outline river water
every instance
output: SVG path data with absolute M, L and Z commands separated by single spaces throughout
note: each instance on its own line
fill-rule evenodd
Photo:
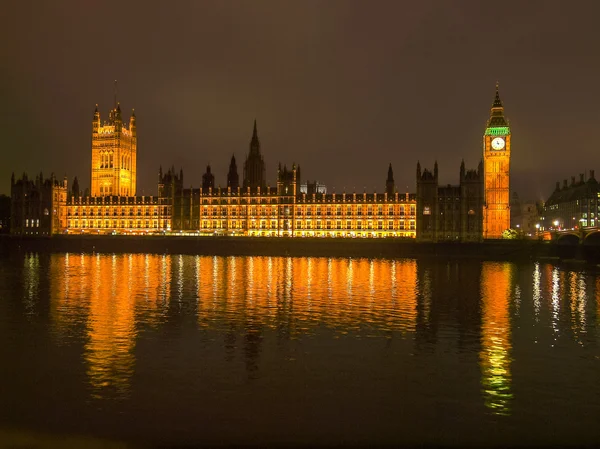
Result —
M 208 257 L 144 254 L 13 254 L 0 256 L 0 430 L 37 434 L 90 436 L 143 444 L 382 444 L 579 444 L 600 442 L 600 268 L 562 265 L 542 262 L 512 263 L 508 262 L 250 257 Z

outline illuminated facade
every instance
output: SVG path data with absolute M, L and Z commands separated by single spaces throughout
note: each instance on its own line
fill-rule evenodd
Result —
M 120 106 L 117 102 L 114 109 L 109 112 L 109 121 L 101 123 L 100 115 L 97 104 L 94 114 L 92 125 L 92 156 L 91 179 L 91 189 L 90 193 L 92 197 L 109 196 L 136 196 L 136 173 L 137 139 L 136 118 L 133 110 L 128 127 L 123 122 Z
M 160 230 L 170 230 L 170 207 L 162 205 L 157 197 L 149 196 L 136 197 L 112 196 L 99 197 L 87 196 L 76 197 L 72 196 L 66 205 L 67 231 L 71 233 L 124 233 L 139 234 L 156 233 Z
M 427 169 L 421 170 L 421 164 L 417 163 L 417 192 L 416 196 L 417 210 L 417 229 L 416 238 L 421 241 L 453 241 L 474 242 L 481 241 L 483 234 L 483 206 L 484 202 L 483 179 L 483 165 L 481 161 L 477 170 L 466 170 L 463 160 L 460 169 L 460 184 L 456 185 L 438 186 L 438 165 L 435 161 L 433 172 Z
M 580 174 L 577 182 L 575 177 L 571 177 L 571 183 L 564 179 L 562 187 L 557 181 L 555 189 L 543 206 L 543 210 L 539 222 L 541 231 L 556 230 L 573 230 L 585 227 L 596 227 L 600 225 L 600 185 L 595 178 L 594 170 L 590 170 L 588 179 L 584 179 L 584 174 Z
M 177 174 L 173 168 L 164 173 L 159 171 L 159 202 L 166 211 L 171 210 L 171 230 L 186 233 L 197 233 L 203 235 L 233 235 L 293 237 L 405 237 L 414 238 L 416 234 L 416 200 L 414 194 L 396 192 L 390 163 L 384 193 L 300 193 L 300 168 L 294 164 L 291 169 L 279 166 L 276 187 L 266 186 L 264 180 L 264 164 L 255 123 L 249 151 L 244 167 L 244 187 L 239 187 L 235 157 L 231 162 L 228 174 L 227 188 L 214 188 L 214 178 L 208 166 L 201 188 L 183 188 L 183 170 Z
M 508 121 L 504 116 L 504 109 L 499 94 L 498 85 L 496 85 L 496 92 L 489 119 L 483 137 L 483 154 L 485 181 L 485 199 L 483 235 L 485 239 L 500 239 L 504 231 L 510 228 L 510 198 L 509 189 L 511 144 L 511 133 Z
M 396 192 L 391 163 L 383 193 L 337 193 L 327 194 L 312 187 L 308 193 L 300 193 L 300 167 L 294 164 L 291 169 L 279 166 L 276 187 L 266 186 L 265 167 L 255 122 L 247 156 L 244 165 L 243 180 L 241 184 L 235 157 L 231 158 L 226 188 L 215 187 L 215 177 L 208 165 L 200 188 L 184 188 L 183 170 L 176 171 L 174 167 L 165 172 L 158 170 L 158 196 L 96 195 L 82 195 L 75 181 L 65 209 L 66 223 L 64 229 L 68 233 L 119 234 L 174 234 L 236 236 L 381 238 L 388 237 L 401 237 L 414 238 L 416 234 L 416 200 L 414 194 Z M 110 163 L 111 159 L 104 156 L 99 160 Z M 135 131 L 135 121 L 131 127 Z

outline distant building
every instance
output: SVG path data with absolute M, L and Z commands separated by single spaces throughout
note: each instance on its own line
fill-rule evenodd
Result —
M 438 165 L 435 161 L 433 172 L 426 169 L 422 171 L 420 163 L 417 164 L 417 191 L 416 195 L 417 209 L 417 229 L 416 238 L 420 241 L 450 241 L 475 242 L 483 240 L 483 208 L 485 199 L 484 191 L 483 163 L 481 161 L 477 170 L 465 170 L 464 160 L 460 168 L 460 181 L 458 185 L 438 186 Z
M 594 170 L 590 170 L 588 179 L 586 181 L 583 173 L 579 175 L 578 182 L 575 177 L 571 177 L 571 183 L 564 179 L 562 187 L 558 181 L 554 190 L 543 206 L 543 213 L 540 219 L 540 230 L 545 231 L 551 230 L 578 229 L 581 227 L 595 227 L 600 225 L 598 217 L 600 204 L 599 198 L 600 194 L 600 186 L 594 175 Z
M 67 182 L 66 178 L 61 182 L 55 179 L 54 174 L 45 180 L 41 173 L 33 180 L 29 180 L 25 173 L 21 179 L 17 180 L 12 175 L 11 184 L 11 222 L 10 233 L 16 235 L 47 236 L 63 232 L 67 228 L 66 212 L 67 190 Z
M 11 205 L 11 198 L 6 195 L 0 195 L 0 234 L 6 234 L 10 232 L 10 227 Z
M 542 216 L 542 203 L 530 201 L 522 202 L 519 198 L 517 192 L 513 192 L 511 199 L 510 209 L 511 221 L 511 228 L 518 231 L 522 235 L 526 237 L 535 237 L 541 225 L 540 222 L 540 216 Z

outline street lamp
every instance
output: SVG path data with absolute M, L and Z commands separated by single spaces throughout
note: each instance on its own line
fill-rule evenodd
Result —
M 553 223 L 555 228 L 558 228 L 559 222 L 558 220 L 554 220 L 554 221 Z

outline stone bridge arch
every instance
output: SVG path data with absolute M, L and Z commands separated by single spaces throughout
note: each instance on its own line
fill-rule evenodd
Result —
M 566 245 L 576 245 L 580 243 L 580 237 L 578 233 L 572 232 L 564 232 L 566 233 L 561 233 L 557 236 L 556 240 L 557 244 Z

